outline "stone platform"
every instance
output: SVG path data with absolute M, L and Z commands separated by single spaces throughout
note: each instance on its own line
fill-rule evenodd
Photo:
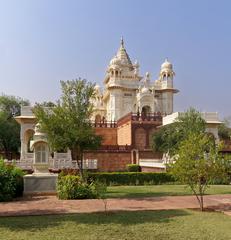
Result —
M 56 186 L 58 175 L 58 174 L 43 173 L 41 174 L 29 174 L 24 176 L 24 194 L 29 194 L 48 193 L 55 193 L 56 191 Z

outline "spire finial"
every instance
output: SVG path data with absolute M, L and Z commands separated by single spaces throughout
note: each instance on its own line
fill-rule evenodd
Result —
M 123 36 L 121 36 L 121 47 L 125 48 L 124 47 L 124 43 Z

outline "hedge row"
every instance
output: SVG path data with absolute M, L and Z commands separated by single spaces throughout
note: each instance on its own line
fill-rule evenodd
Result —
M 140 172 L 114 172 L 110 173 L 103 172 L 99 173 L 90 173 L 89 172 L 88 177 L 91 181 L 95 181 L 97 180 L 101 182 L 105 183 L 109 186 L 114 185 L 153 185 L 176 182 L 175 181 L 173 177 L 173 176 L 168 173 L 164 173 Z
M 128 172 L 140 172 L 141 171 L 141 167 L 137 164 L 127 164 L 127 168 Z

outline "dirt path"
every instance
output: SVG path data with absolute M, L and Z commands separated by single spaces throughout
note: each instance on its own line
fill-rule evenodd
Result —
M 13 216 L 36 215 L 55 214 L 78 213 L 87 213 L 104 211 L 104 205 L 102 200 L 58 200 L 56 196 L 35 196 L 31 197 L 28 197 L 17 201 L 4 203 L 0 203 L 0 216 Z M 183 209 L 188 208 L 198 208 L 198 204 L 194 196 L 171 196 L 167 197 L 152 197 L 148 198 L 118 199 L 107 199 L 107 207 L 108 211 L 128 211 L 151 210 Z M 231 194 L 226 194 L 224 195 L 209 195 L 205 196 L 205 207 L 211 208 L 223 211 L 227 214 L 231 216 Z

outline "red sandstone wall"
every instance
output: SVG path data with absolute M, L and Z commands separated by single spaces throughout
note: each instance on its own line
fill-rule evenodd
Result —
M 137 149 L 144 149 L 146 145 L 146 132 L 144 128 L 137 128 L 135 131 L 135 145 Z
M 154 152 L 151 150 L 149 151 L 139 151 L 139 158 L 144 159 L 162 159 L 163 154 L 161 153 Z
M 134 130 L 132 131 L 134 144 L 136 148 L 141 150 L 143 149 L 147 149 L 151 148 L 152 144 L 152 137 L 153 133 L 157 131 L 157 129 L 155 127 L 153 128 L 150 127 L 150 125 L 144 125 L 142 126 L 136 126 Z
M 95 128 L 95 131 L 96 135 L 99 135 L 103 137 L 102 145 L 117 145 L 117 128 Z
M 87 159 L 97 159 L 98 161 L 98 171 L 104 172 L 105 171 L 109 171 L 109 172 L 125 170 L 126 169 L 126 165 L 131 163 L 131 153 L 129 152 L 113 152 L 101 151 L 99 152 L 90 152 L 84 153 L 84 158 Z
M 118 136 L 118 145 L 131 145 L 131 140 L 132 142 L 131 136 L 132 138 L 131 129 L 131 122 L 128 122 L 124 124 L 119 126 L 117 130 Z

